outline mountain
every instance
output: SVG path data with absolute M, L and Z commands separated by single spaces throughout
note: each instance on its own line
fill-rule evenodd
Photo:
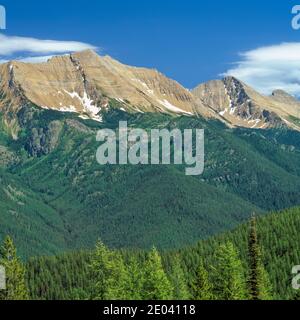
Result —
M 263 127 L 248 128 L 248 121 L 241 121 L 246 128 L 226 119 L 227 113 L 221 114 L 228 96 L 223 94 L 222 81 L 214 82 L 211 94 L 197 96 L 155 70 L 125 66 L 108 57 L 100 57 L 90 50 L 80 53 L 54 58 L 45 63 L 31 64 L 12 62 L 0 65 L 0 200 L 1 216 L 0 239 L 9 233 L 14 237 L 23 257 L 42 254 L 55 254 L 59 252 L 93 246 L 98 237 L 114 248 L 150 248 L 153 244 L 164 249 L 182 247 L 233 228 L 248 219 L 254 211 L 260 214 L 300 204 L 300 132 L 296 130 L 297 116 L 288 126 L 283 120 L 285 116 L 269 112 L 264 121 L 269 124 Z M 97 163 L 95 155 L 99 145 L 96 140 L 97 131 L 104 128 L 117 129 L 121 120 L 127 120 L 130 128 L 156 129 L 191 128 L 205 129 L 205 170 L 203 175 L 196 177 L 187 177 L 183 166 L 101 166 Z M 237 112 L 242 113 L 242 108 L 255 112 L 254 118 L 259 116 L 261 99 L 283 107 L 285 100 L 293 111 L 297 109 L 299 102 L 281 92 L 275 92 L 273 97 L 263 97 L 233 78 L 228 78 L 228 90 L 242 86 L 236 97 L 232 96 Z M 255 101 L 255 107 L 245 104 L 245 94 Z
M 101 122 L 103 115 L 107 110 L 111 100 L 116 101 L 122 110 L 133 113 L 154 112 L 181 115 L 193 115 L 216 119 L 224 122 L 229 126 L 255 128 L 267 128 L 277 126 L 288 126 L 299 131 L 300 104 L 296 99 L 279 90 L 275 91 L 272 96 L 268 97 L 260 94 L 234 77 L 227 77 L 222 80 L 215 80 L 200 85 L 192 91 L 187 90 L 175 81 L 168 78 L 156 70 L 127 66 L 107 56 L 101 57 L 91 50 L 87 50 L 82 52 L 50 58 L 48 62 L 35 64 L 13 61 L 0 65 L 0 97 L 3 97 L 0 107 L 7 114 L 6 121 L 13 135 L 17 135 L 18 129 L 14 118 L 10 119 L 11 112 L 17 112 L 20 107 L 31 103 L 41 108 L 76 113 L 83 119 L 91 119 Z
M 126 66 L 108 56 L 100 57 L 94 51 L 88 50 L 74 54 L 54 57 L 45 63 L 32 64 L 14 61 L 0 65 L 0 94 L 5 98 L 2 104 L 2 109 L 17 110 L 21 105 L 29 102 L 42 108 L 67 112 L 75 112 L 84 118 L 90 118 L 101 122 L 102 112 L 106 110 L 110 99 L 118 101 L 124 110 L 132 112 L 161 112 L 183 114 L 199 114 L 210 117 L 211 113 L 191 93 L 176 82 L 167 78 L 156 70 Z
M 195 88 L 192 92 L 195 96 L 199 98 L 204 105 L 214 110 L 229 123 L 235 126 L 262 129 L 278 126 L 288 126 L 299 131 L 299 124 L 293 120 L 300 118 L 300 102 L 282 90 L 277 90 L 273 92 L 272 96 L 263 96 L 247 85 L 233 77 L 227 77 L 222 80 L 215 80 L 202 84 Z

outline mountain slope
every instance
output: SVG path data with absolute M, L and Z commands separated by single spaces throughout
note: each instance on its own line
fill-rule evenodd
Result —
M 110 246 L 148 248 L 154 244 L 161 248 L 177 248 L 232 228 L 244 221 L 255 211 L 259 213 L 286 208 L 300 204 L 300 133 L 290 128 L 297 126 L 297 101 L 281 92 L 275 92 L 272 98 L 263 97 L 234 78 L 206 85 L 206 94 L 197 97 L 183 87 L 154 70 L 126 66 L 108 57 L 99 57 L 92 50 L 80 53 L 54 58 L 44 64 L 29 64 L 14 62 L 0 65 L 0 165 L 3 176 L 0 203 L 4 211 L 3 226 L 0 230 L 0 236 L 10 233 L 18 236 L 17 243 L 24 257 L 34 254 L 52 254 L 68 249 L 89 248 L 99 236 Z M 185 177 L 184 166 L 100 166 L 96 161 L 95 153 L 99 145 L 96 141 L 97 130 L 105 128 L 117 129 L 121 120 L 127 120 L 130 127 L 149 129 L 155 128 L 178 129 L 196 128 L 205 130 L 205 173 L 198 177 Z M 276 112 L 284 105 L 286 100 L 292 106 L 289 112 L 293 121 L 289 128 Z M 229 115 L 243 123 L 254 128 L 234 128 L 239 125 L 230 120 Z M 235 111 L 222 113 L 222 109 L 229 101 Z M 255 117 L 261 117 L 263 124 L 252 125 Z M 18 205 L 23 201 L 17 197 L 26 198 L 26 206 Z M 274 111 L 268 111 L 270 98 Z
M 0 229 L 2 238 L 10 229 L 12 234 L 18 234 L 17 243 L 23 256 L 30 256 L 34 254 L 53 254 L 67 249 L 86 248 L 91 247 L 99 236 L 110 246 L 148 248 L 154 244 L 161 248 L 176 248 L 227 230 L 248 219 L 253 211 L 260 213 L 270 210 L 285 208 L 300 204 L 300 152 L 299 135 L 298 131 L 272 130 L 228 129 L 222 123 L 189 116 L 175 117 L 157 113 L 129 114 L 116 109 L 105 114 L 102 123 L 80 119 L 76 115 L 49 110 L 45 110 L 32 106 L 17 114 L 22 127 L 19 140 L 14 140 L 4 133 L 1 143 L 17 160 L 3 167 L 4 173 L 18 180 L 18 184 L 10 183 L 15 190 L 25 190 L 34 194 L 33 199 L 38 199 L 41 213 L 49 218 L 40 222 L 38 210 L 31 210 L 32 203 L 28 202 L 25 214 L 19 206 L 6 208 L 6 227 Z M 117 128 L 120 120 L 127 120 L 130 126 L 148 129 L 155 128 L 205 128 L 205 173 L 198 177 L 186 177 L 183 166 L 100 166 L 96 161 L 95 155 L 98 145 L 95 139 L 96 131 L 101 128 Z M 50 236 L 44 237 L 42 232 L 31 227 L 31 219 L 38 225 L 47 225 Z M 20 214 L 10 215 L 8 210 L 13 210 Z M 7 181 L 2 188 L 10 188 Z M 24 226 L 16 230 L 13 226 Z M 52 218 L 56 223 L 49 222 Z M 39 241 L 41 246 L 35 244 Z
M 60 246 L 56 246 L 55 251 L 49 251 L 45 246 L 45 253 L 54 253 L 60 251 L 67 246 L 71 249 L 91 246 L 99 236 L 115 247 L 151 247 L 153 243 L 164 248 L 179 246 L 186 243 L 193 243 L 198 239 L 232 227 L 247 218 L 253 210 L 262 211 L 254 205 L 230 193 L 208 185 L 200 180 L 185 176 L 184 170 L 179 167 L 141 166 L 101 166 L 96 163 L 95 155 L 98 145 L 95 140 L 96 128 L 88 127 L 84 121 L 80 122 L 67 113 L 65 118 L 60 118 L 62 113 L 57 112 L 57 118 L 53 117 L 52 111 L 37 109 L 35 118 L 31 120 L 23 135 L 23 140 L 19 140 L 10 148 L 19 150 L 21 146 L 33 156 L 11 167 L 10 171 L 24 183 L 23 188 L 33 190 L 55 213 L 63 227 L 59 232 L 63 240 Z M 46 128 L 56 121 L 61 122 L 58 144 L 53 148 L 46 144 L 42 146 L 32 138 L 32 132 L 43 123 Z M 156 125 L 167 126 L 176 118 L 165 116 L 141 115 L 137 118 L 133 115 L 129 119 L 132 125 L 148 128 Z M 20 245 L 20 249 L 27 255 L 38 253 L 34 244 L 28 237 L 25 228 L 26 245 Z M 112 127 L 119 124 L 117 114 L 105 123 Z M 12 218 L 10 224 L 23 223 L 22 219 Z M 224 215 L 222 209 L 227 208 L 228 214 Z M 0 229 L 0 233 L 3 237 L 5 232 Z M 53 230 L 50 224 L 48 230 Z

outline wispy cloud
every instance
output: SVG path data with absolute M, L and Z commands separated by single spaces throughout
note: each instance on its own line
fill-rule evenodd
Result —
M 29 62 L 39 62 L 44 61 L 48 59 L 52 56 L 56 54 L 62 54 L 90 49 L 97 50 L 98 48 L 90 44 L 80 42 L 72 41 L 41 40 L 33 38 L 12 36 L 6 36 L 0 33 L 0 63 L 16 57 L 18 54 L 22 53 L 22 58 L 18 59 Z
M 16 59 L 19 60 L 23 62 L 34 63 L 38 63 L 45 62 L 53 57 L 53 55 L 48 55 L 46 56 L 38 56 L 30 57 L 32 56 L 24 57 L 20 57 Z
M 270 94 L 277 89 L 282 89 L 293 95 L 300 96 L 300 43 L 282 43 L 282 44 L 270 46 L 262 47 L 246 52 L 240 53 L 241 60 L 234 64 L 234 67 L 228 70 L 224 75 L 229 75 L 234 76 L 245 82 L 262 93 L 266 94 Z

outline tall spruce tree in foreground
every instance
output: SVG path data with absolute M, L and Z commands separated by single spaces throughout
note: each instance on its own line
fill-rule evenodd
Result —
M 214 292 L 216 299 L 223 300 L 244 300 L 247 298 L 246 289 L 246 281 L 244 276 L 244 272 L 241 261 L 239 258 L 237 250 L 231 242 L 227 242 L 219 247 L 216 253 L 216 265 L 212 266 L 214 283 Z
M 251 300 L 272 300 L 272 293 L 271 284 L 267 273 L 263 265 L 260 248 L 258 242 L 257 229 L 256 218 L 257 217 L 253 216 L 250 223 L 250 230 L 248 247 L 249 265 L 249 276 L 248 281 L 249 295 Z
M 164 270 L 159 252 L 154 247 L 149 254 L 146 262 L 144 268 L 144 277 L 143 294 L 142 298 L 145 300 L 168 300 L 172 298 L 173 288 Z
M 128 299 L 127 291 L 128 279 L 128 272 L 125 265 L 122 257 L 119 252 L 111 251 L 99 240 L 96 245 L 96 248 L 92 258 L 90 267 L 91 271 L 90 278 L 92 282 L 91 285 L 91 298 L 95 300 L 123 300 Z
M 17 256 L 16 249 L 11 238 L 10 237 L 6 237 L 0 250 L 0 265 L 5 268 L 6 278 L 6 290 L 0 290 L 0 300 L 28 300 L 28 292 L 26 287 L 25 274 L 25 269 L 20 261 Z
M 196 276 L 194 281 L 192 284 L 193 298 L 196 300 L 212 300 L 214 299 L 212 286 L 209 280 L 209 276 L 207 271 L 204 267 L 203 262 L 201 261 L 198 267 L 196 272 Z
M 171 281 L 174 289 L 173 294 L 173 299 L 178 300 L 188 300 L 191 298 L 189 290 L 187 284 L 186 278 L 181 265 L 181 260 L 179 256 L 180 255 L 175 255 L 175 256 L 172 260 L 172 268 L 170 276 Z
M 96 245 L 95 251 L 93 253 L 91 261 L 90 269 L 91 289 L 91 298 L 95 300 L 104 300 L 107 290 L 107 280 L 108 272 L 107 268 L 109 259 L 109 251 L 104 244 L 99 240 Z
M 142 298 L 143 287 L 144 281 L 144 272 L 142 264 L 138 260 L 136 256 L 131 256 L 133 257 L 130 257 L 128 262 L 129 278 L 127 285 L 127 299 L 130 300 L 141 300 Z

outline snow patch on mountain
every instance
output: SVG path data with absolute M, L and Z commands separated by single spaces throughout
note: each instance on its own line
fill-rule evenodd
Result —
M 159 100 L 157 101 L 169 110 L 173 112 L 178 113 L 188 114 L 192 115 L 192 113 L 188 112 L 187 112 L 171 104 L 168 100 L 164 99 L 165 100 Z
M 83 107 L 85 112 L 91 116 L 91 118 L 97 121 L 102 122 L 102 118 L 99 114 L 99 113 L 101 110 L 101 108 L 94 105 L 93 102 L 95 101 L 91 100 L 86 91 L 84 91 L 83 96 L 82 98 L 76 91 L 71 92 L 64 90 L 72 99 L 78 99 L 81 103 Z

